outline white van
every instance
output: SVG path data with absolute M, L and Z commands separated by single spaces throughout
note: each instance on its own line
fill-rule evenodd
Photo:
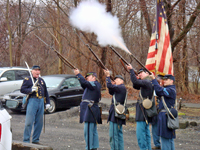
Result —
M 7 109 L 3 108 L 1 101 L 0 103 L 0 150 L 11 150 L 12 144 L 12 138 L 11 125 L 11 121 L 10 121 L 12 117 L 9 114 L 6 110 Z

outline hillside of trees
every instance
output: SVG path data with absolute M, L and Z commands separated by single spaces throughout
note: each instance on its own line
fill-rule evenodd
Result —
M 87 33 L 73 28 L 69 21 L 69 16 L 70 10 L 79 4 L 81 0 L 5 0 L 1 0 L 0 5 L 1 10 L 0 15 L 0 67 L 11 66 L 21 66 L 25 67 L 25 60 L 31 66 L 36 64 L 41 66 L 42 70 L 41 75 L 58 74 L 73 74 L 73 70 L 64 64 L 59 58 L 54 51 L 38 39 L 35 35 L 39 36 L 45 42 L 57 50 L 84 74 L 90 71 L 94 71 L 98 73 L 99 79 L 103 87 L 105 87 L 105 76 L 101 67 L 99 67 L 98 62 L 85 45 L 80 39 L 77 34 L 82 38 L 84 42 L 90 46 L 102 61 L 107 68 L 112 71 L 112 75 L 120 74 L 124 76 L 127 86 L 131 86 L 129 75 L 123 67 L 117 56 L 111 51 L 109 47 L 103 47 L 99 45 L 96 39 L 96 35 L 92 33 Z M 200 0 L 163 0 L 165 4 L 165 8 L 169 27 L 173 56 L 173 60 L 177 91 L 181 97 L 191 99 L 191 94 L 198 96 L 195 98 L 199 99 L 200 89 L 200 14 Z M 156 5 L 154 0 L 99 0 L 99 2 L 105 4 L 107 11 L 118 17 L 122 32 L 122 36 L 128 49 L 138 59 L 144 64 L 146 61 L 152 28 Z M 127 61 L 131 63 L 136 70 L 142 67 L 124 51 L 116 47 L 116 49 Z

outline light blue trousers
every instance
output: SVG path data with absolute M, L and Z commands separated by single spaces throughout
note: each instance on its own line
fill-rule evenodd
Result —
M 138 144 L 140 148 L 140 150 L 151 150 L 151 137 L 149 127 L 149 123 L 147 126 L 146 122 L 142 121 L 137 121 L 136 124 L 137 122 L 136 130 L 136 134 L 138 142 Z
M 30 142 L 30 138 L 33 124 L 34 124 L 34 128 L 32 138 L 32 142 L 39 142 L 39 138 L 42 130 L 43 124 L 44 105 L 44 99 L 42 98 L 43 99 L 34 98 L 30 98 L 28 102 L 27 108 L 26 110 L 26 114 L 25 127 L 24 132 L 23 141 L 28 143 Z
M 166 138 L 162 137 L 161 138 L 161 149 L 164 150 L 175 150 L 174 143 L 174 139 L 173 138 L 171 139 Z
M 160 136 L 158 136 L 158 127 L 157 122 L 154 124 L 152 124 L 152 130 L 153 142 L 155 146 L 156 147 L 160 147 L 161 146 L 160 141 Z
M 99 142 L 97 128 L 97 124 L 95 123 L 85 122 L 84 127 L 84 134 L 86 145 L 85 149 L 88 150 L 92 149 L 99 148 Z
M 124 150 L 124 145 L 123 134 L 123 130 L 122 125 L 120 125 L 116 123 L 110 122 L 109 125 L 109 132 L 110 142 L 109 140 L 110 144 L 111 150 Z

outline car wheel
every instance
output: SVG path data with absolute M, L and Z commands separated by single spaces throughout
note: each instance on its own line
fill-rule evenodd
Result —
M 47 113 L 49 113 L 50 114 L 55 112 L 56 110 L 56 106 L 55 99 L 54 98 L 50 98 L 50 107 L 47 111 L 46 109 Z

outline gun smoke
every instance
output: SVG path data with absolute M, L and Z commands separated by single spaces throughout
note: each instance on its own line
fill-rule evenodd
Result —
M 75 27 L 80 30 L 87 32 L 96 34 L 98 43 L 102 46 L 111 45 L 118 47 L 124 50 L 129 53 L 130 53 L 128 49 L 126 47 L 123 39 L 121 35 L 121 29 L 119 25 L 119 21 L 117 17 L 112 15 L 110 12 L 106 12 L 106 5 L 102 4 L 95 0 L 91 0 L 91 1 L 81 1 L 77 7 L 72 9 L 70 13 L 70 23 Z

